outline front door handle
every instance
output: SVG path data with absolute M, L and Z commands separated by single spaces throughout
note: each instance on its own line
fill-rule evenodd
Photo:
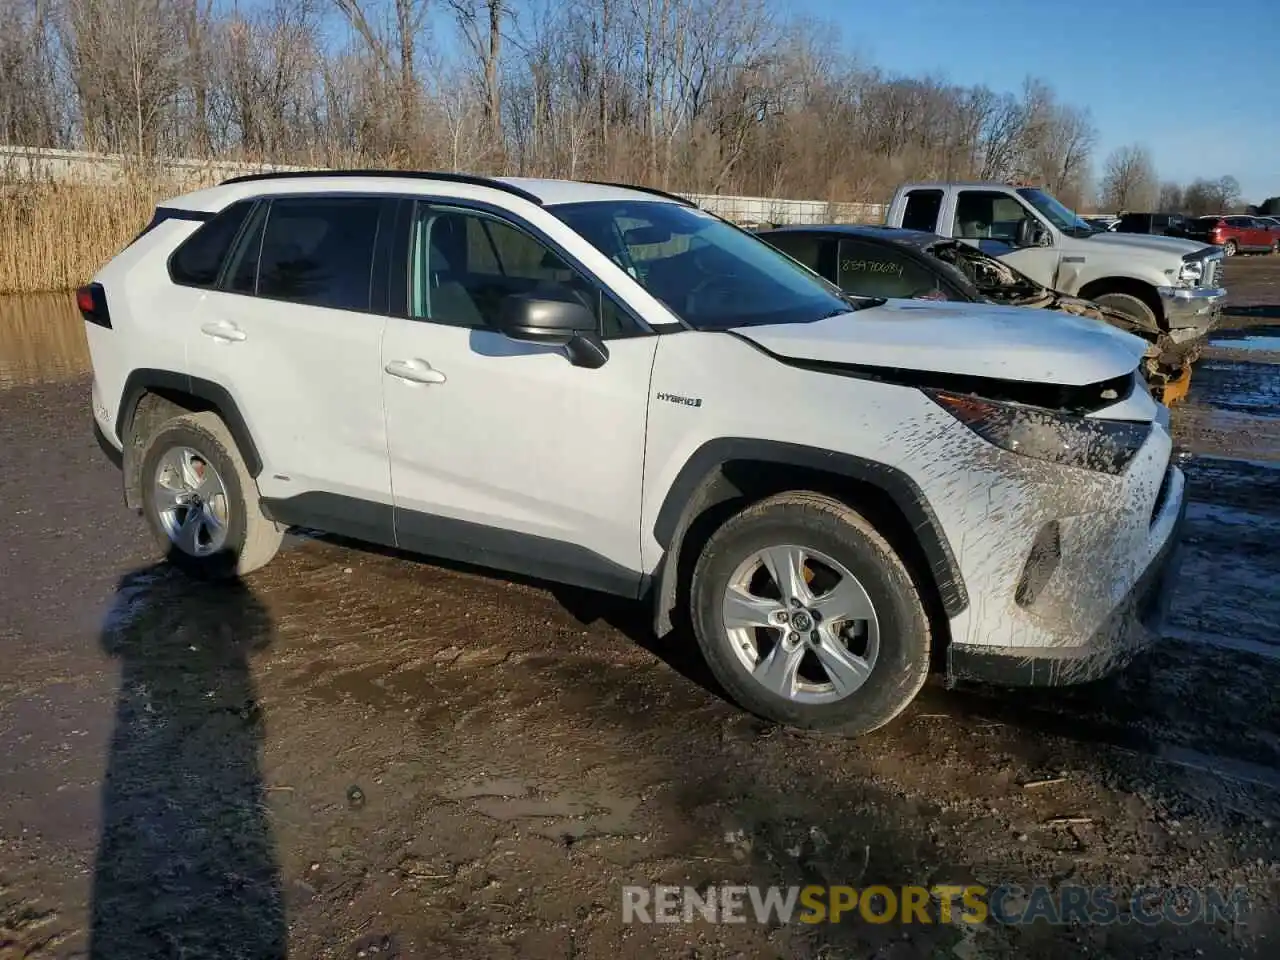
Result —
M 395 360 L 385 364 L 385 372 L 398 378 L 415 383 L 432 384 L 445 383 L 447 378 L 440 371 L 433 369 L 426 361 L 416 360 Z
M 240 342 L 246 340 L 247 335 L 234 324 L 226 321 L 220 321 L 203 324 L 200 329 L 202 333 L 215 339 L 228 342 Z

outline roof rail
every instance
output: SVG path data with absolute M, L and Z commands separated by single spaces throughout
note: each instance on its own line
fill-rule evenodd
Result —
M 592 184 L 630 190 L 649 194 L 665 198 L 679 203 L 686 206 L 695 206 L 697 205 L 685 197 L 659 189 L 625 183 L 604 181 L 584 181 Z
M 374 177 L 407 178 L 448 182 L 487 187 L 518 196 L 540 206 L 543 201 L 533 193 L 495 178 L 448 172 L 360 169 L 332 170 L 276 171 L 238 176 L 222 181 L 222 185 L 264 181 L 279 179 L 329 177 Z

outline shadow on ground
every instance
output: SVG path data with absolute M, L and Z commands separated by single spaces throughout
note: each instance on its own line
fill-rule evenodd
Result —
M 407 945 L 390 956 L 504 957 L 508 956 L 751 957 L 1068 957 L 1089 950 L 1134 957 L 1241 955 L 1211 926 L 1089 928 L 876 924 L 857 917 L 842 924 L 620 927 L 622 884 L 888 885 L 1113 883 L 1128 889 L 1167 875 L 1206 884 L 1234 863 L 1223 854 L 1197 853 L 1207 867 L 1186 867 L 1181 842 L 1152 825 L 1178 784 L 1111 793 L 1099 785 L 1123 780 L 1114 754 L 1091 745 L 1114 741 L 1113 732 L 1183 708 L 1161 702 L 1176 672 L 1188 701 L 1205 698 L 1194 727 L 1222 730 L 1218 677 L 1203 679 L 1200 663 L 1159 665 L 1160 682 L 1147 685 L 1142 671 L 1123 683 L 1046 700 L 1014 694 L 988 698 L 932 689 L 900 721 L 856 743 L 779 728 L 724 702 L 686 633 L 654 641 L 645 606 L 558 587 L 536 593 L 501 586 L 508 577 L 474 577 L 376 559 L 343 572 L 349 558 L 318 544 L 282 566 L 287 583 L 270 593 L 295 670 L 271 700 L 281 754 L 296 755 L 293 783 L 403 776 L 383 820 L 366 813 L 321 832 L 308 815 L 290 845 L 343 843 L 342 862 L 294 934 L 330 944 L 367 908 L 377 936 Z M 237 922 L 269 945 L 277 893 Z M 1226 819 L 1207 818 L 1213 836 L 1244 850 L 1249 831 Z M 1025 793 L 1020 784 L 1068 768 L 1073 775 L 1059 791 Z M 159 585 L 157 625 L 201 622 L 164 613 L 178 596 Z M 265 890 L 277 890 L 270 857 L 257 856 Z M 1064 830 L 1048 821 L 1083 813 L 1088 825 Z M 247 830 L 269 852 L 267 829 L 258 821 Z M 553 925 L 573 917 L 550 952 Z M 242 854 L 233 843 L 217 855 L 234 863 Z M 305 716 L 308 743 L 290 733 Z M 334 759 L 356 739 L 360 756 Z M 1138 851 L 1122 863 L 1116 850 Z
M 100 639 L 104 650 L 121 662 L 121 679 L 102 797 L 102 828 L 92 890 L 91 960 L 144 960 L 148 958 L 274 958 L 286 956 L 286 930 L 279 875 L 259 767 L 263 722 L 250 676 L 249 657 L 270 645 L 273 629 L 266 611 L 245 583 L 204 584 L 191 581 L 172 568 L 160 565 L 123 578 Z

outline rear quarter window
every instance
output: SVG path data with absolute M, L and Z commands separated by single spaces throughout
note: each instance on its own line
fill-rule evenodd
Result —
M 212 286 L 216 283 L 223 263 L 240 229 L 254 205 L 254 201 L 241 201 L 229 207 L 208 221 L 179 246 L 170 257 L 168 267 L 170 278 L 176 284 L 201 287 Z

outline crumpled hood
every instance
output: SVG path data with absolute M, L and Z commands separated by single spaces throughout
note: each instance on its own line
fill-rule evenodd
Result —
M 771 352 L 786 358 L 1079 386 L 1121 376 L 1136 369 L 1149 345 L 1142 339 L 1093 320 L 1066 313 L 986 304 L 913 300 L 892 300 L 880 305 L 814 322 L 739 327 L 732 331 Z
M 1103 232 L 1084 238 L 1086 243 L 1130 248 L 1135 251 L 1142 250 L 1155 254 L 1173 254 L 1180 258 L 1186 254 L 1199 251 L 1210 245 L 1203 242 L 1183 238 L 1155 235 Z

